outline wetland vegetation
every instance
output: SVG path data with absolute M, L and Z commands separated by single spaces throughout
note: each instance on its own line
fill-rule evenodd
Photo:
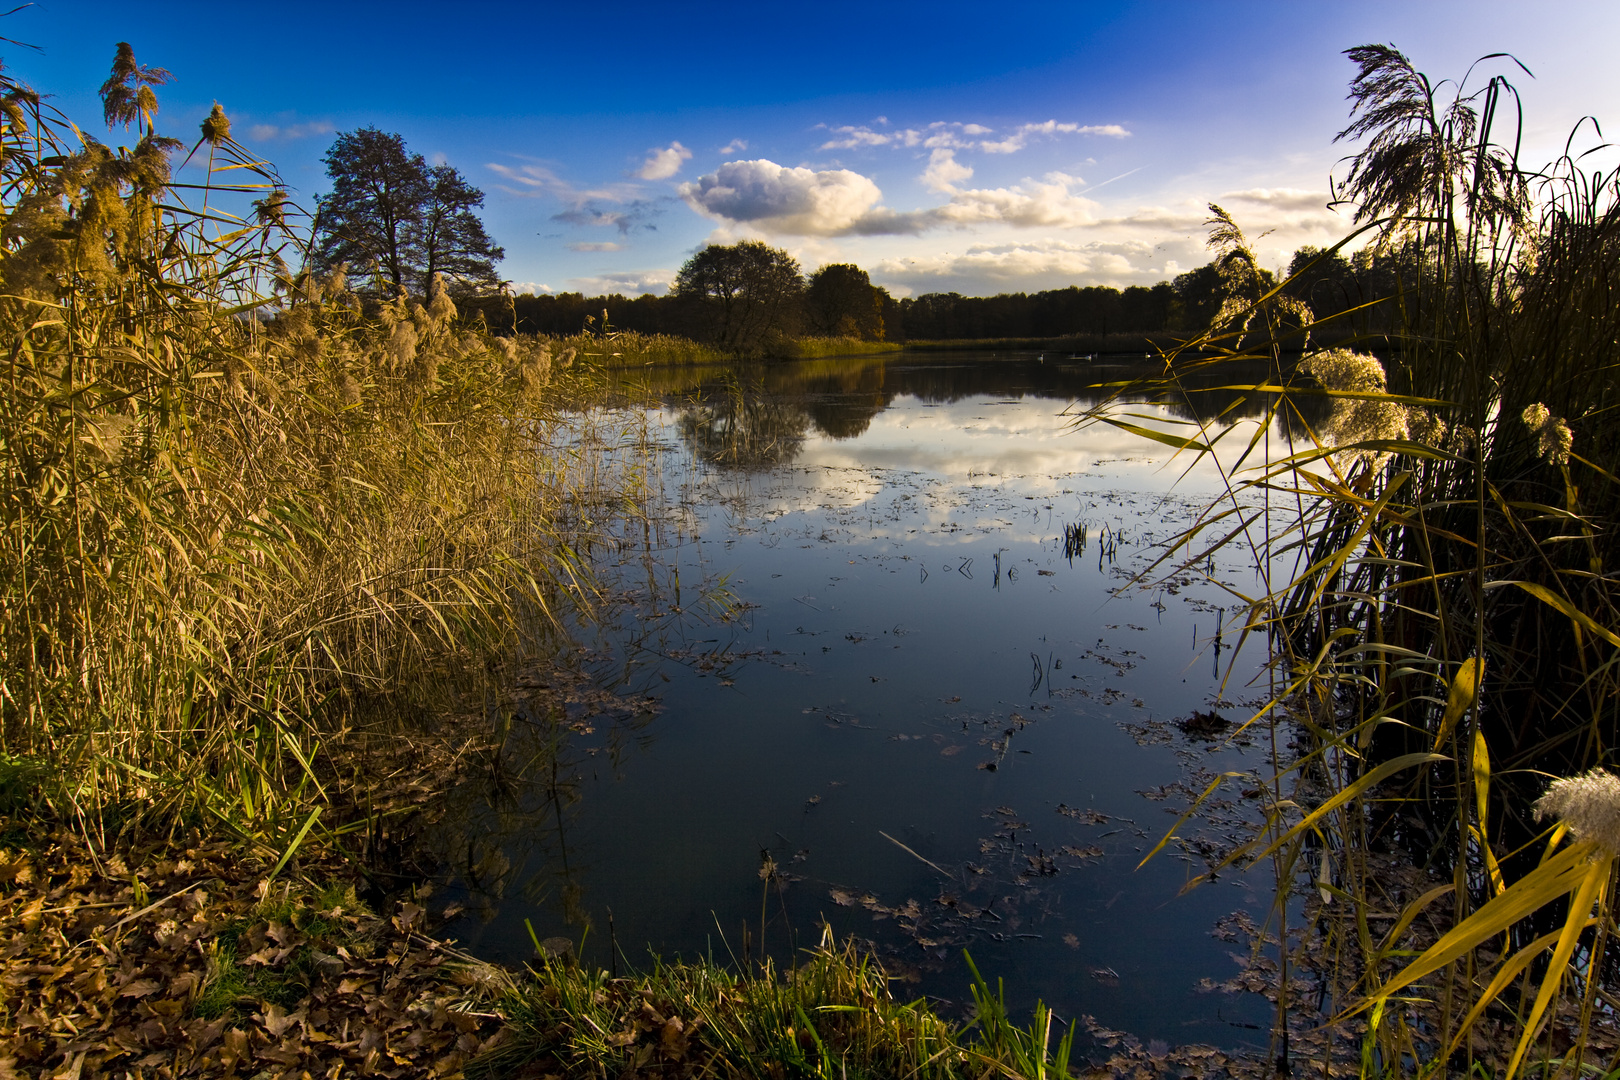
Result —
M 367 128 L 328 163 L 353 173 L 368 146 L 410 181 L 411 213 L 390 254 L 307 219 L 217 106 L 192 146 L 158 134 L 158 70 L 121 47 L 102 96 L 116 149 L 87 136 L 27 86 L 0 81 L 0 319 L 8 339 L 0 500 L 0 907 L 7 921 L 0 1071 L 34 1075 L 210 1075 L 347 1066 L 391 1075 L 1062 1076 L 1073 1074 L 1611 1075 L 1620 1065 L 1613 924 L 1620 784 L 1609 772 L 1617 736 L 1615 367 L 1620 315 L 1620 178 L 1576 154 L 1533 168 L 1503 139 L 1512 83 L 1433 84 L 1391 48 L 1358 48 L 1345 186 L 1358 232 L 1274 275 L 1258 265 L 1236 220 L 1211 207 L 1212 264 L 1157 289 L 894 301 L 851 265 L 811 274 L 763 243 L 707 248 L 685 267 L 669 301 L 489 296 L 494 241 L 469 227 L 478 192 Z M 898 352 L 903 337 L 1040 337 L 1156 333 L 1121 357 Z M 1125 321 L 1064 323 L 1064 303 Z M 184 154 L 206 163 L 201 183 L 175 179 Z

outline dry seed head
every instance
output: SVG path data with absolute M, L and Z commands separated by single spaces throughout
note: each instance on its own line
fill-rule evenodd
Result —
M 1373 356 L 1339 348 L 1324 351 L 1308 358 L 1299 366 L 1314 377 L 1327 390 L 1372 393 L 1384 392 L 1386 388 L 1386 373 L 1381 363 Z
M 389 343 L 389 356 L 391 365 L 394 370 L 402 370 L 407 368 L 415 361 L 418 344 L 418 334 L 415 324 L 409 319 L 402 319 L 395 324 Z
M 1620 778 L 1601 768 L 1595 768 L 1584 774 L 1555 781 L 1534 805 L 1534 814 L 1537 821 L 1549 816 L 1555 817 L 1565 824 L 1576 840 L 1594 840 L 1612 856 L 1620 856 Z
M 1539 402 L 1529 405 L 1523 412 L 1521 418 L 1538 440 L 1538 455 L 1549 464 L 1567 465 L 1573 442 L 1573 434 L 1564 419 L 1553 415 L 1545 405 Z
M 338 392 L 342 404 L 347 407 L 359 406 L 362 400 L 362 391 L 361 384 L 351 374 L 345 374 L 338 383 Z
M 262 199 L 253 201 L 254 219 L 257 224 L 266 228 L 283 226 L 285 222 L 286 208 L 289 200 L 286 190 L 278 187 L 274 189 Z
M 1556 418 L 1542 431 L 1539 446 L 1540 453 L 1547 462 L 1562 465 L 1568 464 L 1573 443 L 1573 432 L 1561 418 Z
M 82 418 L 81 440 L 109 462 L 116 462 L 122 455 L 125 440 L 135 425 L 135 418 L 124 413 Z
M 230 396 L 240 396 L 249 388 L 252 376 L 251 369 L 245 362 L 238 358 L 234 357 L 226 361 L 223 370 L 225 387 Z
M 431 280 L 428 313 L 439 329 L 445 328 L 455 317 L 457 312 L 454 304 L 450 298 L 442 274 L 435 274 Z
M 1412 410 L 1396 402 L 1373 399 L 1335 398 L 1323 434 L 1329 445 L 1346 446 L 1369 441 L 1393 441 L 1406 439 L 1410 436 L 1409 418 Z M 1300 366 L 1328 390 L 1370 394 L 1386 393 L 1386 376 L 1383 366 L 1375 357 L 1342 349 L 1332 349 L 1308 358 Z M 1339 455 L 1341 468 L 1346 468 L 1358 458 L 1375 467 L 1380 465 L 1389 455 L 1369 450 L 1358 450 Z
M 1448 432 L 1448 422 L 1429 410 L 1414 406 L 1407 408 L 1406 415 L 1408 429 L 1412 440 L 1437 448 L 1444 446 Z
M 230 122 L 221 105 L 215 102 L 209 115 L 201 124 L 201 130 L 203 139 L 215 147 L 230 138 Z

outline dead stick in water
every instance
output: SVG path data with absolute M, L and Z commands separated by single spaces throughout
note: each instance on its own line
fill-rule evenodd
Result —
M 885 832 L 879 830 L 880 834 L 900 848 L 931 867 L 940 873 L 948 879 L 953 879 L 953 875 L 947 872 L 903 843 L 894 838 Z

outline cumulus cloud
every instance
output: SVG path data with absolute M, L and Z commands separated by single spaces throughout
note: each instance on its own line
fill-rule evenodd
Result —
M 666 293 L 674 279 L 675 273 L 667 270 L 649 270 L 606 274 L 602 275 L 568 279 L 570 289 L 589 295 L 612 294 Z
M 970 178 L 973 174 L 973 169 L 956 161 L 954 150 L 941 148 L 931 151 L 929 165 L 920 178 L 929 189 L 939 192 L 951 192 L 955 190 L 955 185 Z
M 729 161 L 710 174 L 680 186 L 679 194 L 695 211 L 718 220 L 749 225 L 768 233 L 810 236 L 825 236 L 908 230 L 894 227 L 897 216 L 878 207 L 882 192 L 871 179 L 847 169 L 817 171 L 801 167 L 784 167 L 766 159 Z
M 555 290 L 548 284 L 532 282 L 512 282 L 511 287 L 512 292 L 518 295 L 541 295 L 553 293 Z
M 745 225 L 767 234 L 821 237 L 856 235 L 910 235 L 936 228 L 1002 225 L 1022 228 L 1083 226 L 1095 222 L 1097 204 L 1071 190 L 1080 180 L 1060 172 L 1010 187 L 962 190 L 955 183 L 972 176 L 971 169 L 955 161 L 952 150 L 933 153 L 924 181 L 951 198 L 943 205 L 901 213 L 881 205 L 881 192 L 871 179 L 847 169 L 820 170 L 785 167 L 765 159 L 730 162 L 678 190 L 695 211 L 726 223 Z
M 626 249 L 625 245 L 615 242 L 585 242 L 574 242 L 567 245 L 570 250 L 577 252 L 614 252 Z
M 972 245 L 965 251 L 885 260 L 872 267 L 873 279 L 906 294 L 945 291 L 979 294 L 1021 290 L 1028 291 L 1080 285 L 1149 285 L 1175 275 L 1177 263 L 1163 258 L 1165 251 L 1142 241 L 1101 241 L 1077 242 L 1047 239 L 1022 242 Z
M 878 130 L 868 126 L 846 125 L 827 129 L 834 137 L 820 145 L 823 150 L 886 146 L 897 147 L 923 147 L 929 149 L 976 150 L 988 153 L 1011 153 L 1023 149 L 1034 137 L 1070 134 L 1125 138 L 1132 133 L 1118 124 L 1091 125 L 1048 120 L 1043 122 L 1023 124 L 996 139 L 981 138 L 995 133 L 995 129 L 974 123 L 936 121 L 921 129 Z
M 255 142 L 292 140 L 333 133 L 337 129 L 331 123 L 323 121 L 308 121 L 282 124 L 266 123 L 250 123 L 247 129 L 250 140 Z
M 650 150 L 637 175 L 643 180 L 661 180 L 670 178 L 679 172 L 684 162 L 692 157 L 692 151 L 685 147 L 678 141 L 673 141 L 667 148 Z
M 1019 185 L 1005 188 L 953 190 L 949 203 L 926 212 L 933 223 L 960 227 L 981 224 L 1001 224 L 1019 227 L 1074 227 L 1092 224 L 1096 219 L 1097 203 L 1071 192 L 1070 188 L 1078 179 L 1061 173 L 1050 173 L 1041 181 L 1027 180 Z
M 721 148 L 719 152 L 722 156 L 727 156 L 744 151 L 748 146 L 748 140 L 741 138 L 735 138 L 725 146 Z

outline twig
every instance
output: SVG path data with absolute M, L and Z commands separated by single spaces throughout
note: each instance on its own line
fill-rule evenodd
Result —
M 900 848 L 936 870 L 948 879 L 954 880 L 954 876 L 901 842 L 879 829 L 880 834 Z

